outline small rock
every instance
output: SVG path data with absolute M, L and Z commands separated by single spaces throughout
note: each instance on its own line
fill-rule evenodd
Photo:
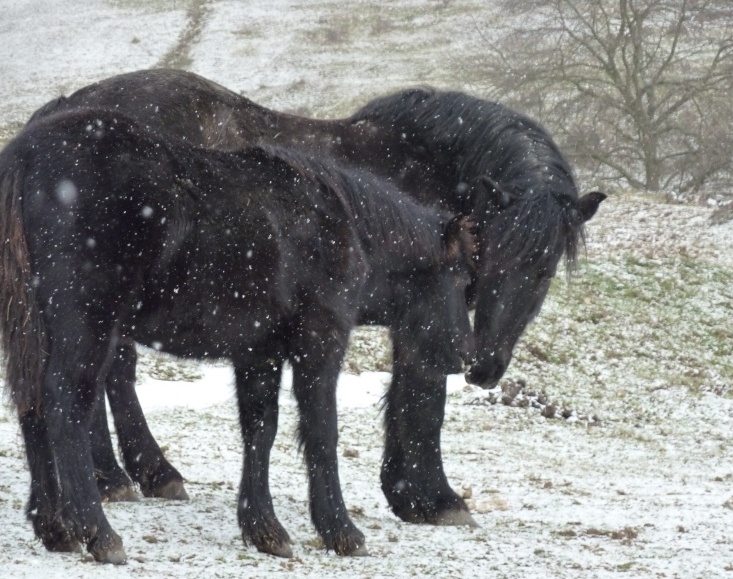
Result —
M 345 448 L 343 452 L 343 456 L 349 458 L 359 458 L 360 454 L 358 450 L 357 449 L 349 448 Z
M 522 388 L 520 384 L 515 382 L 510 382 L 502 384 L 501 389 L 502 392 L 501 399 L 502 404 L 510 406 L 521 392 Z
M 503 394 L 502 399 L 507 397 L 513 400 L 520 392 L 524 386 L 519 382 L 506 382 L 501 385 L 501 389 Z
M 547 404 L 543 409 L 541 413 L 542 416 L 546 418 L 555 418 L 557 409 L 556 408 L 554 404 Z

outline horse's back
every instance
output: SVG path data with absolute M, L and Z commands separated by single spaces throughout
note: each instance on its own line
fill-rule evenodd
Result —
M 79 89 L 72 94 L 55 99 L 34 112 L 29 122 L 33 122 L 59 111 L 86 108 L 104 108 L 133 117 L 148 127 L 164 134 L 169 138 L 181 139 L 195 146 L 218 148 L 237 148 L 246 143 L 254 143 L 258 126 L 267 121 L 257 105 L 216 83 L 190 72 L 173 69 L 151 69 L 131 72 L 107 78 Z M 240 116 L 245 118 L 238 122 Z

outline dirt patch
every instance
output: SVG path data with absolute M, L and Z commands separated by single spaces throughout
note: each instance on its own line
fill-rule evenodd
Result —
M 175 46 L 168 51 L 158 62 L 157 66 L 163 68 L 171 68 L 186 69 L 190 68 L 193 63 L 190 54 L 191 49 L 200 36 L 205 25 L 207 17 L 211 10 L 211 6 L 212 0 L 191 0 L 186 16 L 186 25 L 181 33 Z

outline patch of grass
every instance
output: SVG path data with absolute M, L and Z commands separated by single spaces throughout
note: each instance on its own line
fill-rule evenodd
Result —
M 581 537 L 603 537 L 618 541 L 620 541 L 625 544 L 631 544 L 632 541 L 638 538 L 639 534 L 638 529 L 630 527 L 625 527 L 616 530 L 610 529 L 603 529 L 591 527 L 584 530 L 564 529 L 554 532 L 557 536 L 570 539 Z
M 312 537 L 314 538 L 307 539 L 302 542 L 303 546 L 309 547 L 313 549 L 321 550 L 325 548 L 325 545 L 321 539 L 317 537 Z
M 169 355 L 145 348 L 138 347 L 138 372 L 143 372 L 155 379 L 166 381 L 187 381 L 191 382 L 203 378 L 200 363 L 192 360 L 180 359 Z
M 634 256 L 623 256 L 610 260 L 587 263 L 569 284 L 560 278 L 553 284 L 540 316 L 529 328 L 515 351 L 514 373 L 539 376 L 542 366 L 549 364 L 562 367 L 578 381 L 578 386 L 567 384 L 563 388 L 572 395 L 581 388 L 592 393 L 596 386 L 603 388 L 608 383 L 636 378 L 646 392 L 674 386 L 684 386 L 692 393 L 710 392 L 723 396 L 733 396 L 733 351 L 730 346 L 733 335 L 733 316 L 728 292 L 733 285 L 733 272 L 720 266 L 679 258 L 651 260 Z
M 607 537 L 616 540 L 623 542 L 621 543 L 629 544 L 634 540 L 638 538 L 638 530 L 631 527 L 627 527 L 617 530 L 600 529 L 591 527 L 585 530 L 584 534 L 588 536 L 594 536 Z
M 392 351 L 387 329 L 380 326 L 363 326 L 356 329 L 352 334 L 349 346 L 343 366 L 344 371 L 355 374 L 367 371 L 379 371 L 390 372 L 392 365 Z
M 306 39 L 311 42 L 329 45 L 336 45 L 390 35 L 398 39 L 402 36 L 395 31 L 402 31 L 406 34 L 422 36 L 424 38 L 430 38 L 431 42 L 447 42 L 443 35 L 418 35 L 419 31 L 435 26 L 438 15 L 434 12 L 425 10 L 423 6 L 411 6 L 396 4 L 381 5 L 362 5 L 358 11 L 333 13 L 318 19 L 317 26 L 305 33 Z M 306 9 L 311 10 L 318 8 L 311 5 Z

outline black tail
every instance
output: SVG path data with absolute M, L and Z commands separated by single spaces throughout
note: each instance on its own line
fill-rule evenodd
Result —
M 20 416 L 39 408 L 41 386 L 47 348 L 42 316 L 36 299 L 31 272 L 30 258 L 23 226 L 22 201 L 24 174 L 22 161 L 8 151 L 9 146 L 0 156 L 0 238 L 2 245 L 2 252 L 0 256 L 0 335 L 5 356 L 6 376 L 10 396 Z

